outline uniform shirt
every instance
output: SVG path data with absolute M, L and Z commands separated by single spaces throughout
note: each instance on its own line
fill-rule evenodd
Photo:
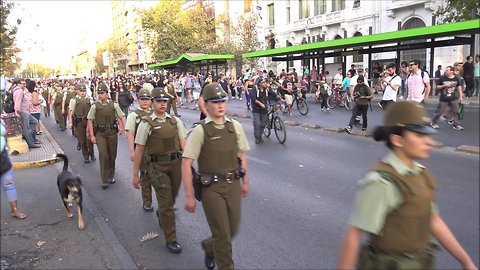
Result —
M 76 92 L 73 90 L 74 91 L 67 90 L 65 94 L 64 95 L 62 100 L 65 101 L 66 101 L 67 97 L 68 94 L 72 92 Z
M 197 125 L 190 133 L 182 156 L 195 160 L 197 160 L 200 155 L 202 147 L 204 143 L 204 130 L 201 125 Z M 242 126 L 238 121 L 224 117 L 224 122 L 232 122 L 234 127 L 237 138 L 237 145 L 240 152 L 244 152 L 250 149 L 247 139 Z M 206 124 L 210 123 L 212 120 L 208 115 L 205 119 Z M 219 125 L 215 124 L 215 127 L 220 129 L 224 128 L 224 124 Z
M 371 171 L 358 183 L 356 197 L 353 211 L 350 217 L 350 225 L 367 232 L 379 235 L 383 228 L 388 214 L 402 204 L 404 199 L 402 194 L 396 184 L 386 180 L 379 172 Z M 415 161 L 412 169 L 408 168 L 392 151 L 383 158 L 383 162 L 392 166 L 399 174 L 404 175 L 410 174 L 415 175 L 420 174 L 425 167 Z M 436 206 L 432 201 L 432 212 L 437 212 Z
M 136 125 L 136 124 L 140 123 L 141 119 L 139 117 L 138 119 L 138 114 L 134 111 L 128 114 L 125 127 L 125 130 L 130 131 L 135 131 Z
M 430 78 L 427 72 L 423 72 L 424 74 L 423 81 L 421 76 L 422 72 L 420 69 L 415 73 L 411 73 L 408 77 L 407 79 L 408 91 L 408 99 L 406 100 L 420 102 L 424 100 L 424 96 L 426 87 L 425 85 L 429 82 Z
M 85 97 L 83 98 L 78 95 L 77 96 L 71 99 L 68 106 L 70 111 L 75 111 L 76 104 L 76 100 L 79 99 L 85 99 L 89 97 Z M 93 104 L 94 103 L 92 99 L 90 99 L 90 104 Z
M 54 101 L 59 93 L 63 93 L 64 92 L 63 90 L 60 92 L 59 92 L 55 90 L 54 91 L 52 95 L 51 93 L 51 100 Z M 65 97 L 67 93 L 65 93 L 64 96 Z
M 135 144 L 142 145 L 146 145 L 146 144 L 148 138 L 151 133 L 151 126 L 148 122 L 144 121 L 142 121 L 139 125 L 136 133 L 135 140 Z M 180 140 L 182 139 L 186 139 L 186 130 L 184 125 L 180 118 L 173 116 L 176 119 L 177 123 L 177 133 Z M 173 118 L 167 113 L 165 113 L 165 117 L 161 118 L 155 113 L 150 114 L 150 118 L 154 121 L 161 123 L 165 122 L 167 118 Z
M 89 120 L 95 120 L 96 108 L 96 106 L 97 102 L 96 102 L 92 104 L 88 113 L 87 118 Z M 116 112 L 116 116 L 119 117 L 124 117 L 125 115 L 121 109 L 120 108 L 118 104 L 114 102 L 114 106 Z M 104 102 L 98 101 L 104 106 L 108 105 L 111 101 L 112 102 L 114 101 L 109 100 Z
M 387 80 L 390 84 L 387 84 L 383 95 L 382 100 L 389 100 L 396 101 L 397 93 L 400 88 L 397 88 L 397 91 L 396 91 L 389 85 L 398 86 L 400 87 L 402 83 L 401 78 L 400 76 L 396 75 L 392 76 L 389 76 L 386 78 Z

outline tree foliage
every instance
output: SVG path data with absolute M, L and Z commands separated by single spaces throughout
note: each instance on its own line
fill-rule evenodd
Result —
M 0 65 L 5 71 L 7 75 L 12 75 L 18 67 L 20 63 L 20 59 L 16 55 L 20 50 L 16 46 L 16 39 L 17 27 L 9 25 L 7 21 L 11 9 L 13 8 L 14 4 L 4 0 L 0 0 Z M 18 23 L 22 23 L 19 20 Z
M 216 36 L 211 32 L 214 27 L 214 21 L 207 18 L 207 14 L 199 3 L 194 8 L 186 10 L 182 10 L 182 0 L 161 0 L 156 6 L 141 12 L 142 25 L 147 34 L 146 39 L 147 45 L 151 48 L 155 60 L 159 62 L 171 60 L 176 58 L 183 53 L 192 52 L 202 52 L 207 44 L 214 42 Z
M 438 10 L 434 13 L 439 19 L 439 23 L 447 23 L 464 21 L 469 20 L 476 19 L 480 17 L 480 2 L 477 0 L 446 0 L 442 6 L 440 6 Z
M 55 70 L 53 68 L 45 66 L 41 64 L 37 63 L 28 63 L 26 67 L 20 71 L 21 75 L 21 76 L 25 78 L 34 77 L 43 78 L 48 77 L 52 74 L 55 74 Z

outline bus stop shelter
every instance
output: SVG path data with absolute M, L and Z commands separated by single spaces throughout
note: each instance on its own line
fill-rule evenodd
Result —
M 227 63 L 227 59 L 234 59 L 235 56 L 232 54 L 218 55 L 213 54 L 193 53 L 185 53 L 180 56 L 176 59 L 154 64 L 148 66 L 149 69 L 159 69 L 161 68 L 166 69 L 174 73 L 177 72 L 212 72 L 214 71 L 217 75 L 219 69 L 224 68 L 226 71 Z
M 474 56 L 475 50 L 475 34 L 480 34 L 480 18 L 475 20 L 446 24 L 375 34 L 371 34 L 372 31 L 370 26 L 370 35 L 325 41 L 313 43 L 246 53 L 242 54 L 242 58 L 265 57 L 271 57 L 273 61 L 287 61 L 287 71 L 289 67 L 289 61 L 298 60 L 309 61 L 313 60 L 313 65 L 319 66 L 324 64 L 324 58 L 328 57 L 343 56 L 342 67 L 344 72 L 346 72 L 346 56 L 350 55 L 367 54 L 369 59 L 367 61 L 369 70 L 372 70 L 371 53 L 377 53 L 396 51 L 396 56 L 397 66 L 400 66 L 400 52 L 408 50 L 430 48 L 430 74 L 433 74 L 435 48 L 440 47 L 463 45 L 470 45 L 470 54 Z M 418 41 L 414 43 L 411 41 Z

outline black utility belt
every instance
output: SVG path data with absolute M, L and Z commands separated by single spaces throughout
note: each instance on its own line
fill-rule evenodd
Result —
M 85 121 L 87 120 L 87 116 L 81 117 L 75 116 L 74 114 L 73 118 L 75 122 Z
M 231 183 L 236 180 L 240 180 L 241 176 L 241 172 L 237 170 L 229 173 L 221 174 L 200 173 L 200 180 L 202 185 L 204 186 L 208 186 L 216 182 L 222 182 L 224 181 L 228 183 Z
M 176 152 L 174 153 L 162 155 L 149 155 L 151 163 L 152 162 L 167 162 L 182 158 L 182 154 L 180 152 Z
M 114 130 L 118 131 L 118 124 L 115 124 L 111 125 L 95 125 L 94 127 L 97 131 L 101 131 Z

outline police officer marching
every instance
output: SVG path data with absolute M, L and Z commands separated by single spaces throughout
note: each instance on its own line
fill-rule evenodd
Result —
M 69 110 L 69 106 L 71 99 L 75 98 L 77 95 L 76 89 L 77 90 L 78 90 L 73 81 L 69 81 L 68 84 L 68 88 L 66 92 L 63 97 L 62 102 L 62 113 L 64 116 L 66 118 L 68 117 Z M 72 129 L 72 135 L 75 135 L 75 125 L 72 125 L 71 131 Z M 65 120 L 66 123 L 66 119 Z
M 244 131 L 240 123 L 225 116 L 227 95 L 218 83 L 210 83 L 203 88 L 203 95 L 208 115 L 190 133 L 184 152 L 182 167 L 182 172 L 186 199 L 185 208 L 188 212 L 194 213 L 196 205 L 193 193 L 192 182 L 192 172 L 191 168 L 193 161 L 197 160 L 201 181 L 201 199 L 206 218 L 210 228 L 212 236 L 202 241 L 201 245 L 205 252 L 205 266 L 209 269 L 213 269 L 216 263 L 219 269 L 234 269 L 234 263 L 232 257 L 232 240 L 237 232 L 240 218 L 240 197 L 247 195 L 249 182 L 247 173 L 246 152 L 249 147 Z
M 126 128 L 128 144 L 130 152 L 130 159 L 134 161 L 135 144 L 135 140 L 137 129 L 140 123 L 144 117 L 148 117 L 152 113 L 151 106 L 151 97 L 150 92 L 146 89 L 141 89 L 138 94 L 138 98 L 139 108 L 129 114 L 127 118 L 126 124 Z M 139 169 L 140 171 L 140 185 L 142 197 L 143 207 L 144 211 L 149 212 L 153 212 L 152 201 L 152 193 L 151 184 L 148 179 L 146 172 L 147 172 L 146 159 L 145 155 L 147 152 L 145 148 Z
M 152 91 L 153 105 L 152 103 L 153 113 L 148 117 L 144 117 L 137 130 L 135 141 L 136 146 L 135 150 L 133 176 L 133 185 L 137 190 L 139 187 L 139 170 L 145 148 L 149 151 L 146 156 L 147 160 L 147 175 L 148 179 L 155 190 L 158 206 L 157 214 L 159 218 L 159 224 L 164 234 L 167 249 L 172 253 L 179 253 L 183 250 L 177 241 L 174 206 L 181 182 L 181 150 L 184 148 L 186 140 L 186 130 L 182 122 L 178 117 L 172 116 L 166 113 L 167 103 L 169 99 L 163 88 L 154 88 Z
M 87 116 L 89 111 L 91 107 L 92 100 L 88 97 L 86 97 L 86 88 L 84 84 L 78 84 L 74 87 L 79 91 L 76 97 L 71 99 L 68 106 L 69 110 L 69 129 L 75 129 L 76 131 L 78 145 L 81 148 L 76 150 L 81 150 L 84 158 L 84 163 L 89 163 L 90 159 L 94 162 L 96 159 L 94 153 L 93 143 L 89 139 L 89 135 L 87 132 L 87 122 L 88 124 Z
M 424 160 L 429 158 L 432 144 L 431 134 L 436 132 L 430 127 L 430 119 L 426 116 L 426 112 L 418 103 L 410 101 L 390 103 L 384 115 L 383 126 L 377 127 L 374 133 L 374 139 L 378 141 L 386 141 L 387 147 L 391 150 L 383 160 L 374 165 L 370 172 L 359 182 L 355 204 L 354 208 L 341 250 L 338 265 L 338 269 L 352 269 L 356 262 L 357 269 L 433 269 L 433 258 L 436 245 L 432 243 L 431 235 L 456 259 L 461 263 L 463 269 L 476 269 L 474 263 L 455 237 L 440 215 L 434 202 L 436 186 L 436 181 L 428 169 L 418 163 L 417 160 Z M 364 233 L 368 234 L 368 241 L 361 248 L 359 244 Z
M 91 106 L 87 116 L 88 122 L 88 130 L 91 142 L 96 145 L 99 153 L 101 177 L 102 183 L 101 187 L 106 190 L 109 186 L 109 184 L 115 184 L 114 173 L 115 175 L 115 162 L 117 153 L 118 139 L 117 133 L 120 135 L 124 134 L 125 120 L 124 114 L 121 110 L 118 104 L 108 99 L 107 90 L 108 92 L 108 87 L 103 83 L 98 86 L 97 95 L 98 100 Z
M 62 132 L 66 129 L 66 121 L 65 116 L 62 112 L 62 104 L 65 93 L 63 89 L 64 85 L 64 84 L 60 82 L 56 82 L 58 83 L 55 83 L 55 91 L 51 97 L 51 108 L 53 108 L 56 122 L 59 126 Z

